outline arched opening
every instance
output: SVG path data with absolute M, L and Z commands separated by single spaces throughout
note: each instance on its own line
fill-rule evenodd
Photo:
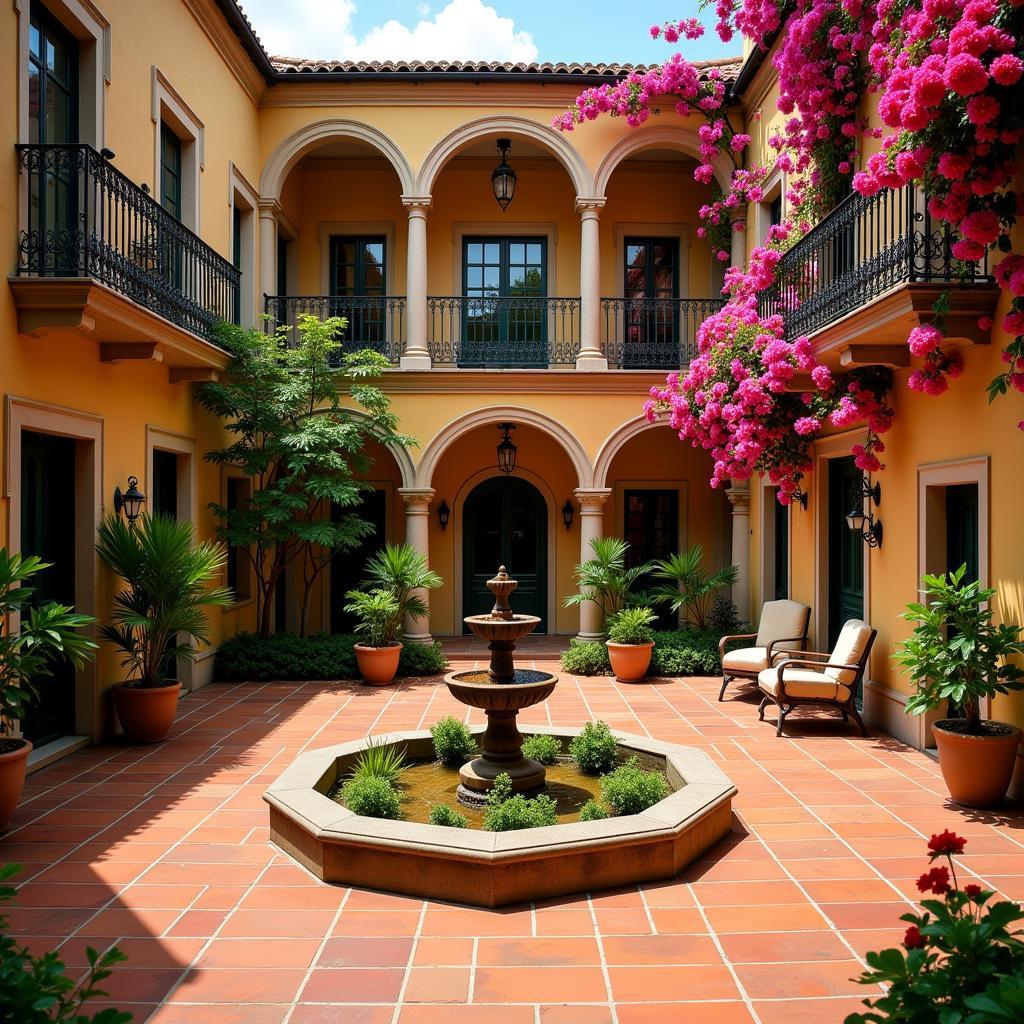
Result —
M 485 584 L 502 564 L 519 584 L 513 596 L 516 614 L 535 615 L 542 619 L 536 632 L 547 633 L 547 522 L 548 510 L 544 497 L 538 488 L 525 479 L 501 475 L 491 477 L 473 487 L 462 506 L 462 606 L 464 615 L 485 614 L 491 610 L 493 599 Z

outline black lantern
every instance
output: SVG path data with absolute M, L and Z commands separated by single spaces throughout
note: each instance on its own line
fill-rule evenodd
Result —
M 874 518 L 871 506 L 877 507 L 880 503 L 880 484 L 876 483 L 872 486 L 869 481 L 862 481 L 860 489 L 853 496 L 853 507 L 845 517 L 848 526 L 852 532 L 862 537 L 869 546 L 881 548 L 883 535 L 882 523 Z M 864 511 L 864 499 L 870 499 L 868 511 Z
M 571 528 L 574 517 L 574 509 L 570 501 L 567 499 L 561 511 L 564 525 L 567 530 Z
M 517 178 L 516 172 L 507 163 L 506 157 L 511 147 L 511 141 L 506 138 L 497 139 L 497 146 L 502 160 L 492 173 L 492 186 L 496 200 L 503 210 L 507 208 L 514 196 Z
M 446 529 L 450 519 L 450 509 L 446 501 L 443 498 L 438 508 L 438 517 L 440 526 L 442 530 Z
M 114 488 L 114 509 L 117 514 L 123 511 L 129 526 L 133 526 L 141 513 L 142 507 L 146 500 L 146 496 L 137 488 L 138 481 L 136 476 L 128 476 L 128 490 L 122 493 L 119 487 Z
M 511 439 L 511 431 L 515 429 L 515 425 L 511 423 L 500 423 L 497 428 L 504 433 L 497 447 L 498 469 L 507 474 L 511 474 L 515 469 L 516 465 L 517 447 Z

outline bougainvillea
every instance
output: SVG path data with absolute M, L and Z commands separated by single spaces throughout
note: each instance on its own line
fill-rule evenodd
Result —
M 807 339 L 785 340 L 782 319 L 758 315 L 756 295 L 772 284 L 781 253 L 836 203 L 849 184 L 865 194 L 914 182 L 923 185 L 931 215 L 949 227 L 952 257 L 966 268 L 994 247 L 1004 254 L 994 277 L 1014 298 L 1001 326 L 1014 338 L 1003 353 L 1007 368 L 990 386 L 991 396 L 1024 387 L 1024 254 L 1013 253 L 1009 234 L 1024 203 L 1011 189 L 1017 144 L 1024 138 L 1021 0 L 716 0 L 717 34 L 727 42 L 737 30 L 759 47 L 773 46 L 783 124 L 767 138 L 776 166 L 788 173 L 789 220 L 772 228 L 764 244 L 754 249 L 747 267 L 731 267 L 725 275 L 726 306 L 701 326 L 697 355 L 685 374 L 673 373 L 646 404 L 648 417 L 666 414 L 682 437 L 707 450 L 714 458 L 713 485 L 764 471 L 778 484 L 783 502 L 799 494 L 801 477 L 810 467 L 810 444 L 823 429 L 865 422 L 868 440 L 853 453 L 865 471 L 880 469 L 881 438 L 894 416 L 884 397 L 892 374 L 862 369 L 838 379 L 816 362 Z M 727 259 L 724 229 L 742 230 L 746 204 L 760 202 L 769 167 L 744 164 L 750 138 L 731 122 L 720 69 L 698 69 L 676 54 L 663 65 L 586 92 L 554 124 L 563 130 L 605 114 L 625 117 L 632 126 L 644 123 L 666 96 L 675 96 L 679 115 L 701 114 L 698 182 L 711 183 L 727 158 L 732 164 L 728 185 L 701 208 L 702 229 L 718 259 Z M 911 331 L 907 345 L 921 364 L 907 377 L 910 389 L 940 395 L 963 370 L 962 353 L 943 344 L 949 294 L 937 301 L 931 323 Z M 879 92 L 878 112 L 892 132 L 856 174 L 863 140 L 882 138 L 884 130 L 869 127 L 860 101 L 865 92 Z M 670 43 L 701 36 L 701 24 L 690 18 L 650 29 Z

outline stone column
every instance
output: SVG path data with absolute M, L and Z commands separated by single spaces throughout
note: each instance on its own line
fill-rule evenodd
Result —
M 736 583 L 732 586 L 732 601 L 736 605 L 740 620 L 749 623 L 751 614 L 750 601 L 750 491 L 747 482 L 733 481 L 732 486 L 725 491 L 731 505 L 732 517 L 732 537 L 731 560 L 737 567 L 738 571 Z
M 430 504 L 436 492 L 430 488 L 399 488 L 398 492 L 405 504 L 406 516 L 406 543 L 427 557 L 429 564 L 429 524 Z M 425 617 L 409 616 L 405 621 L 403 638 L 405 642 L 428 644 L 432 642 L 429 615 Z M 417 595 L 426 603 L 430 603 L 428 591 L 418 591 Z
M 407 270 L 406 293 L 406 339 L 404 352 L 400 361 L 400 368 L 407 370 L 430 370 L 431 360 L 428 344 L 427 263 L 427 216 L 431 203 L 430 196 L 403 196 L 402 201 L 408 212 Z
M 604 536 L 604 507 L 611 492 L 610 488 L 595 488 L 593 489 L 578 489 L 573 492 L 580 506 L 580 562 L 589 561 L 593 556 L 591 540 Z M 588 641 L 601 640 L 603 636 L 603 614 L 601 608 L 594 602 L 585 602 L 580 607 L 580 618 L 579 639 Z
M 576 361 L 576 369 L 584 371 L 602 371 L 608 368 L 607 358 L 602 349 L 600 337 L 600 245 L 599 214 L 605 203 L 605 199 L 587 198 L 576 198 L 576 208 L 581 217 L 581 247 L 580 288 L 581 295 L 580 326 L 581 349 Z
M 747 205 L 742 205 L 733 212 L 731 226 L 731 250 L 730 265 L 744 268 L 746 264 L 746 255 L 747 237 L 746 233 L 747 213 Z
M 260 199 L 258 205 L 259 227 L 259 286 L 260 290 L 258 315 L 264 312 L 263 296 L 277 294 L 277 269 L 278 227 L 277 216 L 281 206 L 276 199 L 267 200 Z

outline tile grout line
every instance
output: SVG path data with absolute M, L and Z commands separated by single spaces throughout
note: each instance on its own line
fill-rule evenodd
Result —
M 305 989 L 314 971 L 318 967 L 320 959 L 328 943 L 333 936 L 334 931 L 353 890 L 348 888 L 334 914 L 330 923 L 313 956 L 293 999 L 290 1007 L 282 1021 L 282 1024 L 289 1024 Z
M 428 901 L 424 900 L 421 904 L 420 912 L 413 938 L 408 961 L 405 969 L 392 1016 L 392 1024 L 397 1024 L 402 1010 L 404 998 L 407 991 L 423 928 L 428 907 Z
M 610 973 L 604 948 L 603 937 L 596 913 L 591 893 L 587 892 L 586 897 L 598 950 L 601 971 L 606 991 L 608 1007 L 610 1012 L 611 1024 L 619 1024 L 617 1008 L 611 983 Z

